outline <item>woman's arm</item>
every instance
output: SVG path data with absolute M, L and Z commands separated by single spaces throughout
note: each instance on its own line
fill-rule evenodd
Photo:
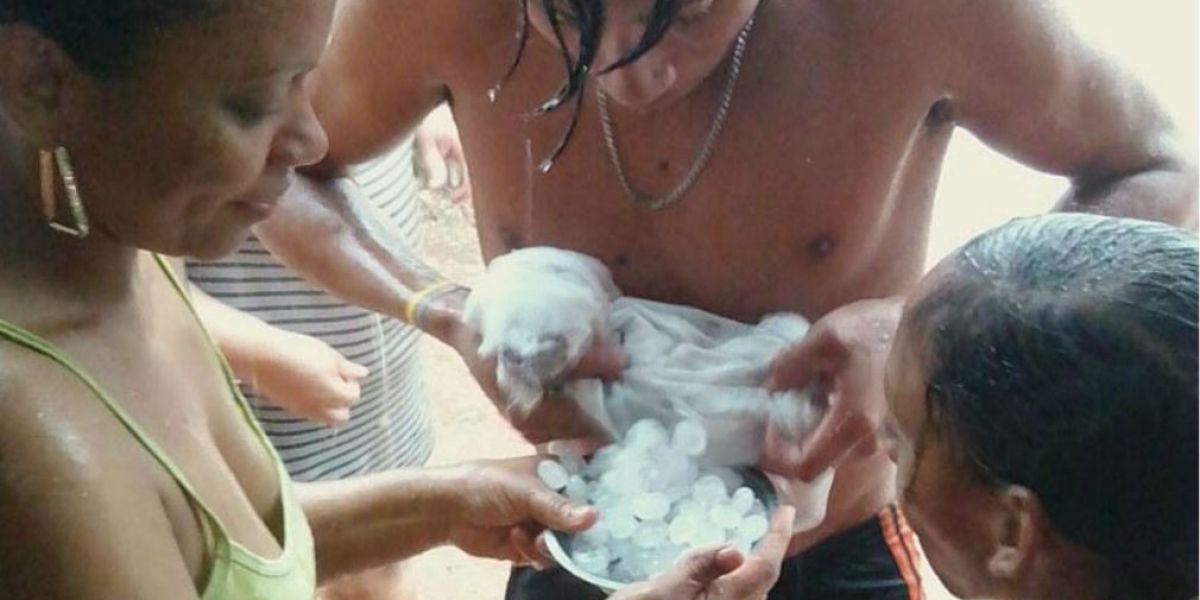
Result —
M 598 517 L 594 509 L 578 507 L 541 484 L 533 474 L 538 458 L 479 463 L 436 469 L 406 469 L 340 481 L 297 485 L 299 498 L 314 534 L 319 581 L 395 562 L 440 545 L 453 544 L 471 555 L 528 563 L 544 562 L 535 546 L 536 535 L 544 528 L 575 532 L 591 526 Z

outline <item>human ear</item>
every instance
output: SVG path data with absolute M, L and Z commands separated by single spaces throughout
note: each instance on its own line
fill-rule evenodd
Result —
M 59 46 L 32 27 L 22 24 L 0 25 L 0 107 L 36 147 L 51 147 L 57 144 L 60 134 L 64 97 L 65 81 L 74 68 L 74 64 Z
M 1044 529 L 1048 524 L 1039 499 L 1027 488 L 1016 485 L 1007 485 L 997 492 L 994 521 L 991 527 L 991 550 L 986 565 L 989 575 L 994 579 L 1011 582 L 1021 581 L 1027 574 L 1044 536 Z

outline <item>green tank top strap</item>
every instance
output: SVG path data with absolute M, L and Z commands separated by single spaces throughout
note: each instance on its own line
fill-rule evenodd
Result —
M 154 258 L 157 263 L 181 298 L 203 333 L 212 353 L 216 358 L 228 386 L 235 398 L 235 402 L 248 425 L 254 430 L 257 437 L 261 443 L 278 463 L 283 464 L 265 431 L 255 416 L 251 407 L 240 390 L 236 377 L 233 372 L 218 344 L 194 306 L 187 286 L 174 270 L 166 258 L 155 253 Z
M 274 462 L 281 495 L 283 524 L 282 554 L 274 559 L 266 559 L 250 552 L 235 541 L 229 540 L 224 551 L 228 553 L 228 560 L 215 562 L 211 592 L 204 595 L 203 600 L 221 600 L 247 597 L 262 598 L 270 600 L 311 597 L 315 590 L 315 559 L 310 528 L 292 489 L 290 477 L 283 462 L 256 418 L 248 402 L 240 390 L 232 370 L 193 304 L 186 285 L 163 256 L 155 255 L 155 260 L 186 306 L 204 335 L 244 418 Z M 220 534 L 228 539 L 221 527 Z
M 116 419 L 168 474 L 184 492 L 187 499 L 199 513 L 202 531 L 207 545 L 215 556 L 230 554 L 229 541 L 222 533 L 223 529 L 218 518 L 200 498 L 180 469 L 123 408 L 108 395 L 95 379 L 68 357 L 43 338 L 0 318 L 0 340 L 6 340 L 45 357 L 57 364 L 82 383 L 92 394 L 96 396 Z
M 167 455 L 116 401 L 82 368 L 46 340 L 0 318 L 0 341 L 6 340 L 50 359 L 84 384 L 134 438 L 173 479 L 197 511 L 205 540 L 210 552 L 208 581 L 200 590 L 202 600 L 241 600 L 247 598 L 267 600 L 287 600 L 312 597 L 315 592 L 315 566 L 312 537 L 303 513 L 295 498 L 287 472 L 238 388 L 232 371 L 196 312 L 184 285 L 163 257 L 155 255 L 155 259 L 202 329 L 239 408 L 248 425 L 252 428 L 275 463 L 280 487 L 283 521 L 282 554 L 276 559 L 265 559 L 250 552 L 230 538 L 219 518 L 199 497 L 185 475 Z
M 0 318 L 0 337 L 48 358 L 63 368 L 86 386 L 153 457 L 191 496 L 195 497 L 194 491 L 176 465 L 168 458 L 163 450 L 153 441 L 118 403 L 114 401 L 92 377 L 64 354 L 44 339 Z

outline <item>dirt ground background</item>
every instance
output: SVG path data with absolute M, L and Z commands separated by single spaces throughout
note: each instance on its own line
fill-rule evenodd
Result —
M 1113 0 L 1063 0 L 1058 3 L 1080 32 L 1104 53 L 1116 57 L 1155 92 L 1185 133 L 1186 146 L 1195 157 L 1197 121 L 1197 3 L 1189 0 L 1145 0 L 1135 3 Z M 972 236 L 1013 216 L 1039 213 L 1047 209 L 1066 190 L 1066 181 L 1032 172 L 995 155 L 966 132 L 958 132 L 950 150 L 939 189 L 930 239 L 929 264 Z M 438 438 L 432 464 L 446 464 L 479 458 L 517 456 L 532 450 L 494 411 L 452 351 L 430 339 L 423 346 L 425 373 L 430 392 Z M 412 564 L 410 581 L 423 600 L 497 600 L 502 597 L 508 566 L 502 562 L 471 559 L 455 549 L 441 548 L 418 558 Z M 469 283 L 482 269 L 471 223 L 462 211 L 434 202 L 429 205 L 425 235 L 427 256 L 446 276 Z M 950 600 L 928 569 L 925 578 L 929 600 Z

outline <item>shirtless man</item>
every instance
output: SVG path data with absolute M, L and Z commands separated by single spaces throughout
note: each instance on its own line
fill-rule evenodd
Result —
M 1137 216 L 1192 226 L 1195 216 L 1196 171 L 1174 147 L 1172 125 L 1143 89 L 1080 44 L 1043 2 L 1028 0 L 683 0 L 661 39 L 629 66 L 603 73 L 661 21 L 666 0 L 533 0 L 528 8 L 531 27 L 520 62 L 506 80 L 523 14 L 518 0 L 360 0 L 348 6 L 321 71 L 316 105 L 330 138 L 330 154 L 313 178 L 299 179 L 287 204 L 258 232 L 281 257 L 347 298 L 390 314 L 404 314 L 409 300 L 420 299 L 419 326 L 456 348 L 494 400 L 493 370 L 475 354 L 475 336 L 458 319 L 463 289 L 431 288 L 441 277 L 375 234 L 359 203 L 347 201 L 348 186 L 332 183 L 343 169 L 386 148 L 440 102 L 450 101 L 469 163 L 480 239 L 487 260 L 521 246 L 544 245 L 573 249 L 602 259 L 626 294 L 697 307 L 748 322 L 780 309 L 797 311 L 816 323 L 808 339 L 777 364 L 774 385 L 801 385 L 816 376 L 825 384 L 832 408 L 813 440 L 802 449 L 771 444 L 771 466 L 809 478 L 833 464 L 838 468 L 827 520 L 797 537 L 772 598 L 918 598 L 903 519 L 888 507 L 893 500 L 892 467 L 871 441 L 883 409 L 881 369 L 902 298 L 922 272 L 934 190 L 951 133 L 959 125 L 1026 165 L 1071 178 L 1073 187 L 1057 208 Z M 546 116 L 528 116 L 564 83 L 564 59 L 547 13 L 557 13 L 570 58 L 587 53 L 586 26 L 598 6 L 604 8 L 603 31 L 579 99 L 578 126 L 548 172 L 539 169 L 572 121 L 573 98 Z M 510 598 L 584 597 L 554 572 L 519 574 L 510 584 Z M 533 441 L 579 433 L 561 414 L 541 414 L 514 422 Z M 607 100 L 608 135 L 603 126 L 601 99 Z M 600 371 L 614 370 L 597 354 Z

